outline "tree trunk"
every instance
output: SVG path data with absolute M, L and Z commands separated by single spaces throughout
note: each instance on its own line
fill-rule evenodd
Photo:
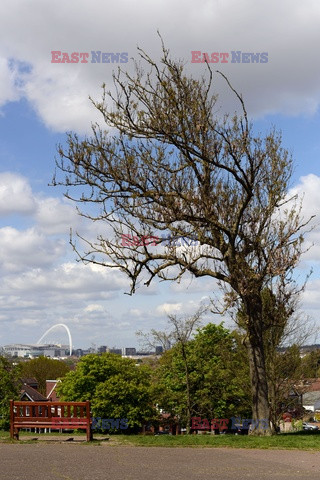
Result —
M 255 328 L 255 334 L 253 335 L 249 333 L 249 338 L 247 342 L 247 347 L 249 360 L 252 394 L 252 417 L 253 421 L 252 428 L 252 433 L 256 435 L 271 435 L 270 420 L 270 415 L 268 397 L 268 387 L 264 354 L 264 349 L 262 335 L 257 336 L 257 331 L 261 330 L 261 328 Z
M 275 365 L 273 359 L 270 363 L 270 357 L 267 363 L 268 375 L 269 380 L 268 385 L 269 406 L 270 416 L 270 422 L 272 435 L 277 433 L 277 429 L 279 425 L 279 421 L 277 413 L 279 396 L 277 395 L 277 391 L 276 382 L 277 376 L 275 372 Z
M 190 385 L 189 370 L 188 366 L 187 355 L 185 350 L 185 346 L 182 341 L 181 344 L 182 354 L 184 361 L 186 380 L 186 384 L 187 404 L 186 427 L 186 434 L 188 435 L 190 434 L 191 426 L 191 400 Z

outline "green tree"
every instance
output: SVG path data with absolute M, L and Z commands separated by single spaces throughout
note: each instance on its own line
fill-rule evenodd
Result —
M 159 366 L 154 373 L 155 395 L 157 405 L 173 417 L 179 418 L 183 426 L 190 427 L 190 416 L 198 416 L 205 418 L 228 418 L 239 415 L 246 416 L 250 415 L 251 406 L 249 370 L 245 350 L 239 341 L 237 333 L 231 333 L 221 325 L 210 324 L 200 329 L 193 339 L 184 345 L 185 358 L 178 343 L 172 349 L 164 353 L 159 362 Z M 189 376 L 189 389 L 186 388 L 185 356 L 187 360 Z M 191 415 L 188 413 L 191 407 Z
M 302 373 L 303 377 L 307 379 L 315 378 L 319 378 L 320 376 L 320 350 L 311 350 L 313 351 L 307 353 L 302 359 L 302 367 L 301 365 Z
M 140 49 L 139 54 L 147 70 L 137 63 L 134 75 L 119 70 L 114 76 L 115 96 L 105 90 L 102 101 L 94 103 L 106 122 L 119 135 L 111 135 L 94 125 L 92 138 L 79 139 L 76 134 L 68 134 L 66 148 L 59 147 L 60 161 L 56 163 L 65 176 L 61 181 L 53 180 L 53 184 L 64 184 L 67 188 L 66 196 L 84 206 L 92 204 L 101 209 L 93 213 L 90 209 L 81 212 L 94 221 L 101 220 L 113 229 L 114 235 L 99 236 L 96 242 L 84 239 L 86 243 L 84 254 L 72 240 L 75 249 L 83 261 L 120 269 L 130 277 L 132 294 L 142 279 L 147 286 L 157 277 L 162 280 L 179 280 L 187 271 L 196 277 L 209 276 L 219 281 L 230 301 L 229 305 L 242 304 L 245 315 L 246 343 L 250 368 L 253 415 L 254 420 L 269 418 L 268 384 L 264 350 L 263 305 L 262 293 L 265 288 L 277 288 L 277 282 L 289 286 L 293 283 L 292 273 L 301 256 L 304 228 L 299 207 L 294 200 L 290 203 L 287 197 L 292 171 L 292 159 L 282 144 L 281 135 L 273 130 L 264 136 L 255 134 L 249 121 L 243 100 L 222 73 L 227 85 L 238 100 L 241 111 L 231 116 L 221 115 L 216 94 L 212 94 L 212 72 L 207 64 L 208 74 L 198 80 L 185 74 L 184 64 L 171 59 L 168 51 L 163 45 L 163 56 L 159 65 Z M 178 248 L 172 243 L 163 248 L 160 241 L 155 248 L 148 239 L 160 232 L 169 233 L 175 237 L 197 237 L 201 247 Z M 129 242 L 120 242 L 121 236 L 128 233 L 137 237 Z
M 298 294 L 293 295 L 285 289 L 279 289 L 275 294 L 270 288 L 265 288 L 262 292 L 261 296 L 262 300 L 262 310 L 264 346 L 265 358 L 268 386 L 268 391 L 270 411 L 270 417 L 273 433 L 277 432 L 282 417 L 282 413 L 293 407 L 297 397 L 291 395 L 302 374 L 299 346 L 310 336 L 314 333 L 312 326 L 304 321 L 304 326 L 297 308 Z M 246 316 L 243 306 L 237 313 L 236 322 L 245 333 L 245 326 Z M 247 343 L 247 338 L 244 333 L 243 342 Z
M 63 379 L 58 388 L 59 395 L 66 401 L 91 401 L 92 413 L 94 417 L 106 418 L 128 418 L 128 425 L 134 431 L 143 424 L 154 417 L 155 411 L 152 403 L 151 390 L 151 370 L 148 366 L 142 365 L 136 366 L 134 360 L 105 352 L 103 355 L 92 354 L 82 357 L 78 363 L 75 370 L 68 373 Z
M 181 354 L 184 367 L 185 377 L 186 400 L 187 404 L 186 415 L 186 426 L 187 434 L 190 434 L 190 428 L 192 411 L 191 402 L 191 388 L 189 360 L 187 351 L 188 343 L 193 334 L 195 329 L 201 322 L 201 316 L 207 310 L 202 305 L 192 316 L 186 316 L 168 315 L 168 329 L 164 332 L 158 331 L 154 329 L 151 330 L 150 334 L 143 334 L 141 331 L 136 334 L 141 337 L 147 345 L 154 347 L 160 342 L 165 350 L 172 344 L 175 344 Z
M 302 370 L 301 365 L 300 350 L 298 345 L 292 345 L 284 351 L 275 350 L 273 359 L 270 363 L 270 368 L 268 372 L 270 408 L 270 416 L 274 430 L 278 432 L 283 413 L 297 409 L 301 410 L 300 399 L 298 394 L 302 388 L 296 386 L 300 383 Z
M 251 415 L 250 377 L 248 364 L 245 350 L 240 342 L 236 332 L 231 332 L 222 325 L 209 324 L 200 330 L 193 343 L 193 354 L 197 360 L 198 370 L 199 374 L 196 386 L 197 393 L 196 398 L 196 407 L 199 413 L 220 418 L 224 415 L 229 418 L 232 416 L 243 416 L 247 417 Z
M 10 399 L 19 399 L 19 394 L 18 379 L 20 371 L 19 367 L 14 366 L 7 358 L 0 356 L 0 429 L 8 429 L 10 424 Z
M 69 367 L 65 362 L 61 360 L 51 359 L 47 357 L 41 356 L 40 357 L 26 361 L 21 364 L 21 376 L 25 378 L 35 378 L 38 382 L 38 389 L 41 394 L 46 395 L 46 380 L 52 379 L 52 380 L 56 379 L 61 378 L 70 371 Z

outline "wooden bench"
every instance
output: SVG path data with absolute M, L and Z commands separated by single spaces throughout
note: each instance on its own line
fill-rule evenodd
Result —
M 92 441 L 92 435 L 90 413 L 90 402 L 50 402 L 42 401 L 38 402 L 24 401 L 18 401 L 10 400 L 10 438 L 19 440 L 19 429 L 24 428 L 48 428 L 57 430 L 64 429 L 81 429 L 86 430 L 86 435 L 87 441 Z

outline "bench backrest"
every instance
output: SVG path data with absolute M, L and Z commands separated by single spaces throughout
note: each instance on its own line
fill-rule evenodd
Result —
M 80 419 L 84 420 L 85 419 L 90 421 L 90 402 L 44 402 L 18 401 L 10 400 L 10 411 L 11 423 L 27 421 L 29 422 L 33 421 L 37 422 L 52 420 L 53 424 L 55 419 L 59 418 L 64 419 L 74 419 L 72 420 Z

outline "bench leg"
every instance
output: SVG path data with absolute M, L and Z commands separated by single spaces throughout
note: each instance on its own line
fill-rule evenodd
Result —
M 86 438 L 87 442 L 89 442 L 93 440 L 93 436 L 91 428 L 89 428 L 91 427 L 87 428 L 86 433 Z

